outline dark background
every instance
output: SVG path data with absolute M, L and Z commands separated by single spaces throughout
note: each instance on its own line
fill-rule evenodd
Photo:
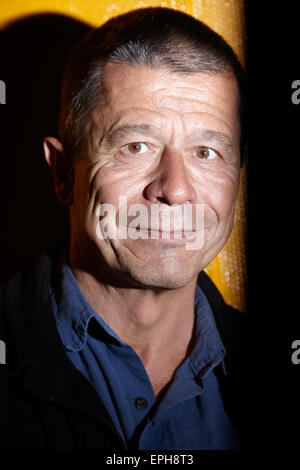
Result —
M 6 83 L 7 94 L 6 105 L 0 107 L 1 117 L 1 173 L 0 177 L 1 197 L 0 242 L 0 281 L 6 280 L 37 256 L 50 244 L 67 229 L 67 214 L 58 202 L 52 183 L 50 170 L 44 158 L 42 142 L 47 135 L 57 136 L 57 118 L 59 102 L 59 93 L 62 70 L 70 47 L 89 29 L 87 25 L 63 16 L 50 14 L 33 16 L 12 24 L 2 32 L 1 77 Z
M 247 63 L 249 87 L 249 141 L 248 176 L 249 237 L 248 259 L 249 291 L 248 308 L 251 325 L 249 329 L 251 373 L 249 393 L 244 399 L 252 417 L 249 432 L 253 448 L 297 450 L 300 421 L 300 392 L 299 381 L 300 367 L 291 363 L 292 341 L 300 338 L 300 313 L 298 297 L 299 245 L 298 211 L 300 182 L 299 171 L 300 106 L 293 105 L 291 100 L 293 80 L 300 79 L 300 61 L 298 32 L 300 28 L 300 12 L 291 1 L 277 6 L 275 2 L 255 2 L 247 1 L 246 6 L 247 40 Z M 0 106 L 1 132 L 1 152 L 0 193 L 1 197 L 0 238 L 0 281 L 6 280 L 34 258 L 67 229 L 66 214 L 57 201 L 52 184 L 50 172 L 43 157 L 42 142 L 45 135 L 57 135 L 56 121 L 61 71 L 70 47 L 89 27 L 66 17 L 54 15 L 39 15 L 15 23 L 2 32 L 0 78 L 7 83 L 7 105 Z M 268 9 L 261 8 L 268 3 Z
M 283 450 L 287 451 L 286 458 L 298 449 L 300 437 L 299 427 L 300 423 L 300 365 L 292 365 L 291 358 L 293 341 L 300 338 L 299 283 L 299 208 L 300 167 L 298 163 L 300 155 L 299 141 L 300 117 L 300 105 L 293 105 L 291 99 L 293 81 L 300 78 L 300 57 L 298 53 L 299 44 L 300 8 L 295 2 L 255 2 L 248 0 L 246 11 L 248 50 L 247 56 L 248 68 L 250 110 L 249 117 L 249 160 L 248 183 L 249 209 L 249 248 L 248 252 L 249 294 L 249 312 L 251 316 L 250 341 L 250 359 L 252 366 L 251 382 L 253 386 L 248 398 L 254 416 L 251 431 L 254 447 L 258 437 L 263 448 L 268 449 L 271 457 Z

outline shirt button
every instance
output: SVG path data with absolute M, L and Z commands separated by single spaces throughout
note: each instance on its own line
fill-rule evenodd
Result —
M 141 397 L 140 397 L 135 400 L 135 405 L 138 410 L 143 410 L 147 408 L 148 404 L 147 400 L 145 398 Z

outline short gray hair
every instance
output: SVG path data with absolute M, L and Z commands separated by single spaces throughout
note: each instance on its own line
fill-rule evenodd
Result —
M 59 122 L 59 136 L 63 144 L 66 154 L 70 158 L 79 157 L 86 133 L 86 128 L 93 110 L 100 105 L 104 94 L 104 88 L 103 77 L 105 66 L 112 63 L 137 65 L 160 66 L 170 72 L 186 75 L 203 72 L 211 74 L 229 72 L 236 78 L 239 88 L 239 107 L 241 135 L 241 154 L 246 139 L 245 134 L 245 117 L 246 113 L 245 78 L 242 67 L 230 46 L 216 33 L 203 23 L 184 13 L 170 9 L 157 7 L 141 9 L 121 15 L 110 20 L 100 27 L 87 34 L 72 50 L 63 76 Z

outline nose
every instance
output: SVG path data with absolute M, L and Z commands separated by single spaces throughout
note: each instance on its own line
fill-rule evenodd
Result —
M 166 150 L 162 156 L 156 175 L 146 188 L 145 195 L 148 200 L 152 202 L 159 201 L 169 205 L 189 203 L 193 202 L 196 198 L 196 192 L 190 181 L 182 154 L 176 150 Z

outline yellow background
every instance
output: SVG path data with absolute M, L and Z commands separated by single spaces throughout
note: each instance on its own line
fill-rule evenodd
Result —
M 94 26 L 98 26 L 113 16 L 135 9 L 152 6 L 159 6 L 172 8 L 190 14 L 204 22 L 221 35 L 232 47 L 244 65 L 244 49 L 245 45 L 243 0 L 171 0 L 161 1 L 151 0 L 146 2 L 133 0 L 120 0 L 113 2 L 107 0 L 0 0 L 0 27 L 4 26 L 11 22 L 26 16 L 39 13 L 54 13 L 63 14 L 85 22 Z M 246 276 L 246 260 L 245 256 L 246 246 L 246 170 L 244 165 L 241 176 L 241 184 L 235 214 L 235 221 L 233 231 L 230 238 L 224 248 L 206 270 L 220 290 L 227 302 L 240 310 L 245 311 L 245 301 L 247 281 Z

